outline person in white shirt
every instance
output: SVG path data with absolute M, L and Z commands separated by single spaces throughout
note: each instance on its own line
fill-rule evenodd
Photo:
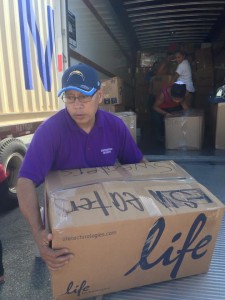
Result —
M 186 96 L 186 100 L 188 100 L 189 104 L 192 105 L 193 95 L 195 91 L 195 90 L 192 79 L 192 74 L 191 67 L 189 62 L 186 58 L 186 54 L 185 53 L 181 51 L 177 51 L 175 55 L 176 60 L 178 64 L 173 80 L 174 81 L 181 81 L 185 83 L 186 85 L 187 94 Z

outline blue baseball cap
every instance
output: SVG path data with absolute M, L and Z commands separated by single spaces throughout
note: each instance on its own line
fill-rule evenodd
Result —
M 74 90 L 80 92 L 85 95 L 90 96 L 91 96 L 99 89 L 100 89 L 101 84 L 97 73 L 95 69 L 85 64 L 81 63 L 79 63 L 68 68 L 64 73 L 62 77 L 62 88 L 58 91 L 58 96 L 61 96 L 65 91 L 70 90 Z
M 171 88 L 171 96 L 175 98 L 184 98 L 184 97 L 186 93 L 186 84 L 184 82 L 180 81 L 175 81 L 177 82 L 174 82 Z

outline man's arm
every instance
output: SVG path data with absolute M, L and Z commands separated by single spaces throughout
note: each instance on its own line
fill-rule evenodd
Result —
M 187 102 L 187 101 L 184 100 L 181 105 L 183 106 L 181 107 L 185 110 L 187 110 L 191 107 L 190 106 Z
M 191 107 L 190 102 L 190 95 L 188 91 L 187 91 L 183 101 L 182 100 L 181 105 L 183 109 L 183 110 L 187 110 Z
M 147 163 L 149 161 L 143 156 L 142 160 L 138 163 Z
M 17 193 L 19 204 L 20 209 L 23 215 L 27 221 L 31 228 L 34 239 L 39 249 L 41 256 L 48 266 L 49 269 L 53 271 L 62 268 L 70 259 L 73 255 L 66 248 L 54 250 L 49 245 L 52 240 L 52 234 L 48 233 L 45 229 L 42 222 L 41 218 L 39 205 L 37 197 L 36 190 L 34 183 L 30 179 L 24 178 L 19 178 L 17 185 Z

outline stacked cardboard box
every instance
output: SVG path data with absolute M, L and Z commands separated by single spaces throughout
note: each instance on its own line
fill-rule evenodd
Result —
M 195 54 L 196 65 L 196 69 L 193 73 L 193 77 L 194 83 L 196 89 L 195 98 L 195 108 L 207 110 L 209 103 L 209 99 L 210 95 L 212 95 L 214 91 L 214 69 L 212 52 L 212 48 L 211 47 L 207 48 L 196 49 Z
M 215 89 L 216 89 L 221 86 L 225 83 L 225 52 L 224 43 L 220 42 L 216 43 L 214 43 L 213 53 L 214 55 L 214 67 L 215 85 Z
M 128 128 L 131 134 L 135 141 L 137 141 L 137 136 L 136 119 L 136 114 L 133 112 L 129 112 L 130 111 L 126 112 L 121 112 L 115 113 L 115 115 L 122 119 Z
M 102 106 L 109 105 L 123 105 L 124 107 L 128 107 L 133 105 L 134 100 L 133 89 L 132 85 L 125 82 L 122 78 L 118 77 L 114 77 L 107 80 L 102 81 L 101 86 L 103 91 L 104 97 L 102 104 Z
M 207 47 L 209 48 L 204 48 L 196 49 L 195 52 L 195 58 L 197 66 L 197 69 L 206 69 L 211 66 L 213 66 L 212 49 L 211 47 Z
M 197 150 L 201 149 L 203 141 L 204 129 L 204 116 L 203 111 L 197 110 L 189 110 L 185 111 L 179 112 L 171 116 L 165 117 L 165 129 L 166 145 L 166 149 L 180 149 Z
M 125 111 L 126 107 L 129 107 L 129 105 L 132 101 L 133 91 L 132 87 L 128 85 L 125 81 L 118 77 L 114 77 L 102 82 L 102 87 L 104 96 L 103 103 L 100 104 L 99 108 L 107 111 L 113 113 L 123 120 L 127 126 L 131 134 L 136 142 L 136 114 L 130 111 Z
M 150 70 L 148 67 L 146 68 L 137 67 L 135 76 L 136 80 L 135 87 L 135 111 L 137 114 L 137 127 L 142 127 L 146 120 L 150 119 L 149 112 L 149 106 L 148 108 L 149 102 L 149 83 L 148 74 Z
M 53 172 L 49 174 L 46 180 L 46 203 L 47 221 L 53 234 L 52 248 L 59 248 L 66 247 L 75 254 L 69 263 L 60 270 L 52 272 L 52 284 L 54 299 L 82 299 L 162 281 L 171 280 L 208 271 L 211 259 L 224 211 L 224 206 L 215 196 L 172 161 L 164 161 L 131 165 L 86 169 L 79 169 Z
M 136 68 L 136 78 L 135 97 L 135 104 L 136 108 L 140 113 L 144 113 L 147 112 L 147 101 L 149 94 L 149 82 L 148 78 L 149 68 Z
M 125 110 L 125 106 L 122 104 L 116 104 L 118 105 L 112 104 L 102 104 L 98 107 L 101 109 L 109 112 L 115 113 L 113 112 L 123 112 Z
M 101 83 L 101 87 L 104 95 L 103 104 L 122 104 L 123 102 L 123 97 L 122 99 L 123 93 L 123 80 L 119 77 L 114 77 L 107 80 L 105 80 Z
M 210 129 L 211 140 L 216 149 L 225 149 L 225 135 L 224 131 L 225 127 L 225 103 L 219 103 L 217 104 L 211 104 L 210 107 L 210 125 L 211 125 Z

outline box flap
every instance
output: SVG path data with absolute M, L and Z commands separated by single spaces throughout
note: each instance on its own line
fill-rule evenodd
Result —
M 165 216 L 198 212 L 209 210 L 217 210 L 224 207 L 222 203 L 202 185 L 193 180 L 175 180 L 171 181 L 157 180 L 142 180 L 140 181 L 114 181 L 88 185 L 64 190 L 59 190 L 52 193 L 49 198 L 49 209 L 50 227 L 56 229 L 81 227 L 84 226 L 133 220 L 149 218 L 157 218 L 161 216 Z
M 82 186 L 84 185 L 117 180 L 124 180 L 129 181 L 133 180 L 160 179 L 179 179 L 192 178 L 190 174 L 189 174 L 174 162 L 172 161 L 160 161 L 156 162 L 145 162 L 137 164 L 118 165 L 107 167 L 91 168 L 87 168 L 70 170 L 58 171 L 50 172 L 46 178 L 45 184 L 48 194 L 55 191 L 60 190 L 64 190 L 69 188 Z

